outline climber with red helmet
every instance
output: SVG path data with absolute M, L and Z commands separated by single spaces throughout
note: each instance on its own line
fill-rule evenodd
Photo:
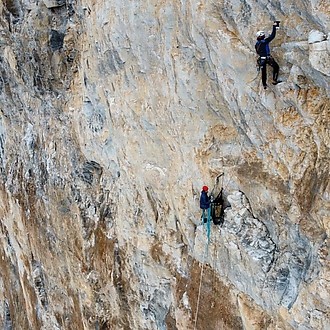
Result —
M 258 31 L 256 35 L 257 39 L 255 46 L 256 51 L 259 56 L 258 63 L 260 69 L 261 67 L 262 75 L 262 81 L 264 89 L 268 88 L 267 87 L 267 64 L 273 67 L 273 85 L 275 85 L 282 82 L 278 80 L 279 66 L 274 59 L 270 54 L 270 50 L 269 43 L 275 38 L 276 34 L 276 30 L 279 26 L 279 21 L 275 21 L 273 25 L 272 33 L 269 37 L 265 38 L 265 31 Z
M 202 217 L 204 218 L 204 222 L 206 222 L 205 210 L 206 210 L 210 207 L 210 203 L 211 203 L 210 199 L 208 195 L 208 187 L 203 185 L 200 198 L 200 207 L 203 211 Z

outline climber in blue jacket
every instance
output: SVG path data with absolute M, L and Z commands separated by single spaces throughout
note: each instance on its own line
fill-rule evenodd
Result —
M 208 187 L 203 185 L 200 198 L 200 207 L 203 211 L 202 216 L 205 223 L 207 219 L 206 220 L 205 210 L 206 210 L 210 207 L 210 203 L 211 203 L 210 199 L 208 195 Z
M 272 33 L 269 37 L 265 38 L 265 31 L 258 31 L 256 35 L 257 39 L 255 46 L 256 52 L 260 56 L 258 60 L 259 67 L 262 71 L 262 81 L 264 89 L 268 88 L 267 87 L 267 64 L 273 67 L 273 85 L 275 85 L 282 82 L 278 80 L 279 66 L 274 59 L 270 54 L 270 50 L 269 43 L 275 38 L 276 34 L 276 30 L 279 26 L 279 21 L 275 21 L 273 25 Z

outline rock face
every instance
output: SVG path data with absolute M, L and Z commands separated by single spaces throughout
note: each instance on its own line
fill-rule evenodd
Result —
M 107 1 L 103 0 L 67 1 L 0 0 L 0 92 L 0 263 L 0 328 L 5 329 L 233 329 L 303 329 L 330 329 L 330 263 L 328 237 L 330 233 L 329 128 L 330 115 L 329 60 L 330 6 L 327 1 L 274 1 L 265 5 L 259 1 Z M 263 90 L 256 68 L 255 33 L 260 30 L 270 31 L 274 19 L 281 20 L 280 28 L 271 44 L 272 54 L 280 66 L 281 85 L 272 86 L 268 71 L 269 89 Z M 223 187 L 225 209 L 222 225 L 202 225 L 200 220 L 199 197 L 202 185 L 213 187 L 216 177 L 225 172 L 214 189 L 215 194 Z

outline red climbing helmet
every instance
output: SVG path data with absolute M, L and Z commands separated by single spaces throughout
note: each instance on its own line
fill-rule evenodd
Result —
M 208 187 L 207 186 L 203 186 L 202 189 L 203 191 L 207 192 L 208 191 Z

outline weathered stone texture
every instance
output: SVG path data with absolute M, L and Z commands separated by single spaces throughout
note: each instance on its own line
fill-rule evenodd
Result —
M 188 329 L 321 330 L 330 328 L 330 270 L 328 237 L 330 233 L 329 133 L 330 121 L 329 55 L 330 9 L 328 1 L 275 1 L 265 4 L 259 1 L 104 1 L 47 1 L 0 1 L 0 325 L 3 329 Z M 275 19 L 281 20 L 280 28 L 271 44 L 272 54 L 279 64 L 281 84 L 273 86 L 269 80 L 267 90 L 263 90 L 256 68 L 255 33 L 261 29 L 269 32 Z M 202 184 L 213 186 L 215 177 L 223 172 L 215 193 L 223 186 L 225 205 L 223 225 L 212 225 L 208 244 L 207 226 L 200 223 L 199 197 Z

